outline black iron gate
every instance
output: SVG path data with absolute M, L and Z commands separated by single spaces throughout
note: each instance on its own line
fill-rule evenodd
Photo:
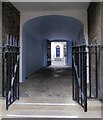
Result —
M 7 35 L 7 39 L 5 45 L 3 42 L 2 54 L 3 62 L 2 71 L 3 75 L 2 86 L 2 96 L 5 97 L 6 97 L 6 110 L 8 110 L 9 106 L 18 99 L 19 99 L 19 43 L 18 39 L 12 36 Z
M 73 84 L 73 100 L 74 100 L 78 103 L 83 107 L 85 112 L 87 111 L 87 99 L 92 99 L 90 98 L 94 99 L 98 98 L 99 89 L 98 85 L 99 87 L 99 78 L 98 76 L 100 64 L 100 52 L 103 47 L 102 45 L 98 45 L 96 44 L 94 45 L 81 45 L 73 46 L 72 49 L 72 64 L 73 70 L 72 74 L 73 78 L 72 82 Z

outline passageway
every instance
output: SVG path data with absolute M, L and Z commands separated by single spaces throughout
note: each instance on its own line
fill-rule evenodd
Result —
M 34 18 L 26 22 L 23 27 L 23 39 L 21 57 L 22 57 L 21 72 L 20 74 L 22 82 L 24 82 L 28 76 L 40 69 L 40 68 L 48 66 L 47 65 L 47 58 L 48 50 L 47 52 L 48 42 L 61 42 L 59 41 L 66 42 L 67 44 L 67 63 L 65 63 L 69 66 L 72 66 L 72 42 L 79 44 L 81 44 L 85 43 L 84 32 L 84 26 L 82 22 L 72 17 L 67 16 L 55 15 L 49 15 L 45 16 L 42 16 Z
M 48 15 L 46 16 L 42 16 L 34 18 L 26 22 L 23 26 L 23 36 L 22 51 L 21 56 L 22 54 L 21 75 L 22 81 L 20 82 L 23 82 L 21 86 L 22 86 L 20 91 L 22 97 L 27 97 L 25 98 L 31 97 L 31 98 L 35 96 L 35 98 L 31 100 L 35 101 L 37 97 L 41 98 L 41 102 L 43 98 L 44 100 L 45 101 L 54 97 L 54 101 L 52 102 L 55 102 L 56 98 L 58 98 L 58 102 L 62 100 L 59 98 L 64 98 L 64 104 L 66 99 L 68 101 L 72 100 L 72 84 L 72 72 L 71 74 L 72 68 L 72 44 L 81 44 L 85 43 L 84 32 L 84 27 L 83 23 L 79 20 L 75 18 L 67 16 L 57 15 Z M 52 51 L 57 51 L 60 49 L 65 49 L 66 51 L 66 57 L 65 66 L 70 66 L 71 68 L 66 67 L 62 68 L 56 68 L 48 67 L 46 66 L 53 65 L 51 61 L 56 59 L 56 60 L 60 59 L 62 60 L 64 55 L 61 55 L 61 51 L 60 53 L 55 55 L 57 57 L 54 57 L 54 53 L 52 56 Z M 52 45 L 53 41 L 56 44 L 55 49 Z M 59 62 L 62 62 L 60 61 L 55 61 L 57 62 L 57 66 L 61 66 Z M 49 63 L 48 65 L 48 61 L 49 59 Z M 61 42 L 62 44 L 59 43 Z M 57 48 L 60 47 L 59 49 Z M 65 44 L 65 48 L 64 47 Z
M 50 67 L 40 69 L 40 70 L 33 74 L 29 77 L 27 79 L 25 83 L 21 84 L 20 94 L 21 92 L 20 96 L 24 98 L 31 99 L 33 103 L 34 102 L 39 102 L 43 103 L 47 102 L 52 103 L 69 103 L 69 101 L 72 101 L 72 87 L 71 89 L 72 85 L 72 69 L 68 67 L 54 67 L 50 66 Z

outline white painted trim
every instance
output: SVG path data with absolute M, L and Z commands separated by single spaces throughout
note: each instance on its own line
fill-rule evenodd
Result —
M 11 117 L 17 117 L 21 118 L 19 117 L 24 118 L 78 118 L 78 116 L 59 116 L 61 115 L 57 116 L 45 115 L 15 115 L 9 114 L 6 116 Z
M 68 106 L 72 105 L 73 106 L 78 105 L 75 103 L 14 103 L 16 104 L 20 105 L 18 104 L 23 105 L 39 105 L 52 106 Z

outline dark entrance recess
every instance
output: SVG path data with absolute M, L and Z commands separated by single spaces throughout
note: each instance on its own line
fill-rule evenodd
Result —
M 98 45 L 96 44 L 94 45 L 83 45 L 73 46 L 72 49 L 72 66 L 73 70 L 72 74 L 73 78 L 73 100 L 74 100 L 83 107 L 85 112 L 87 111 L 87 100 L 90 99 L 97 99 L 100 97 L 98 96 L 99 90 L 99 84 L 98 80 L 99 81 L 98 77 L 99 65 L 96 63 L 99 63 L 100 59 L 100 52 L 102 48 L 103 50 L 103 46 L 102 45 Z M 89 58 L 89 66 L 87 66 L 87 55 Z M 87 68 L 89 72 L 88 76 L 87 74 Z M 87 80 L 87 79 L 89 79 L 88 83 Z M 89 76 L 88 78 L 86 77 Z
M 51 43 L 48 39 L 47 42 L 47 66 L 51 65 Z
M 2 47 L 3 54 L 2 52 L 3 60 L 3 67 L 2 65 L 3 71 L 2 70 L 3 74 L 2 87 L 2 96 L 5 97 L 6 97 L 6 110 L 8 110 L 9 106 L 18 99 L 19 99 L 19 43 L 18 39 L 14 37 L 11 35 L 12 36 L 8 35 L 7 34 L 6 44 L 3 44 L 3 49 Z

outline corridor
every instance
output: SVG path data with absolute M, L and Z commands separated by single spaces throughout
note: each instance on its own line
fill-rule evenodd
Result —
M 56 103 L 68 103 L 68 99 L 70 102 L 72 97 L 71 95 L 72 91 L 71 90 L 72 78 L 71 73 L 72 75 L 72 69 L 67 67 L 61 67 L 63 68 L 55 67 L 50 67 L 46 68 L 43 68 L 38 71 L 30 76 L 26 81 L 26 82 L 21 85 L 21 95 L 19 96 L 29 98 L 36 102 L 41 102 L 45 103 L 43 102 Z M 34 99 L 31 98 L 36 98 Z
M 86 114 L 83 110 L 77 103 L 72 100 L 72 69 L 68 67 L 54 67 L 50 66 L 50 67 L 40 69 L 40 70 L 34 73 L 29 77 L 27 78 L 26 82 L 25 82 L 20 85 L 20 100 L 11 105 L 8 111 L 5 111 L 5 107 L 3 104 L 3 116 L 6 117 L 15 117 L 13 118 L 23 117 L 25 116 L 30 118 L 34 117 L 39 118 L 80 118 L 100 118 L 101 116 L 101 104 L 99 101 L 89 100 L 88 105 L 88 111 Z M 4 105 L 4 100 L 3 103 Z

